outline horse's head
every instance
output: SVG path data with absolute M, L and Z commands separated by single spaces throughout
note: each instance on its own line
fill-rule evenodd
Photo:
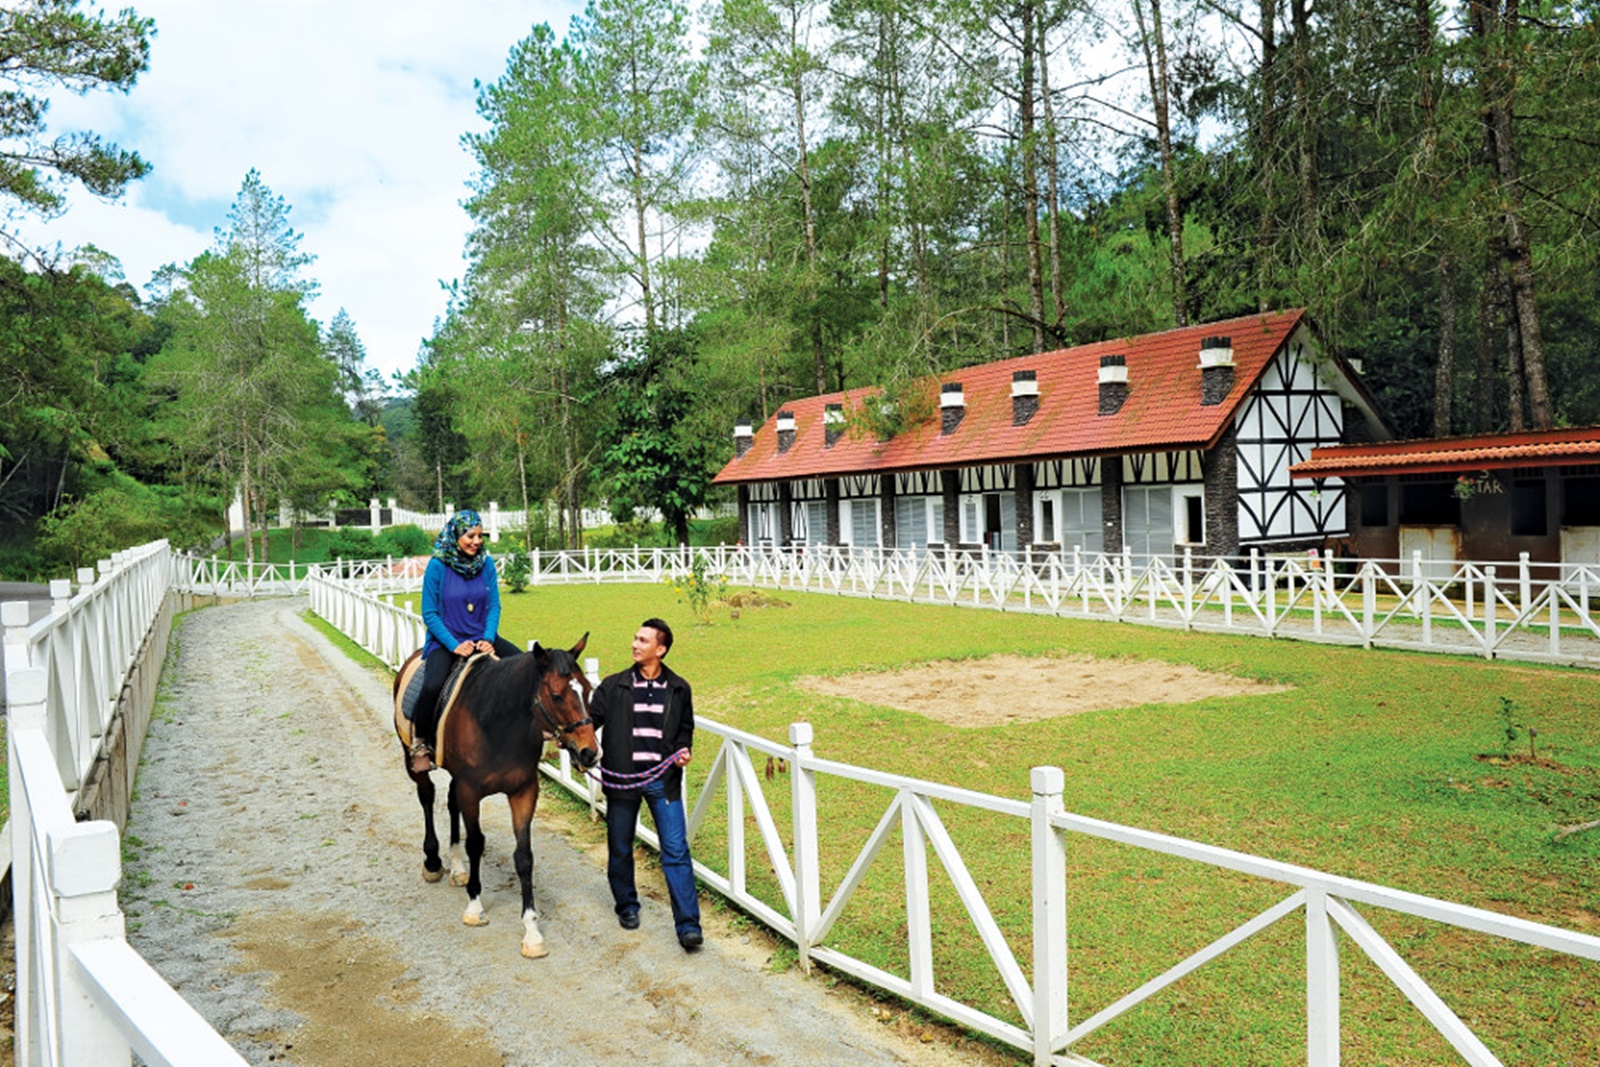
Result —
M 584 769 L 593 767 L 599 759 L 598 743 L 588 711 L 591 684 L 579 666 L 578 657 L 586 646 L 588 633 L 570 650 L 546 649 L 535 642 L 530 654 L 534 656 L 540 673 L 540 680 L 535 692 L 534 709 L 536 724 L 559 742 Z

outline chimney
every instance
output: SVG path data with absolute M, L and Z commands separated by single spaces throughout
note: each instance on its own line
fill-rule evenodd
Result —
M 1221 403 L 1231 390 L 1234 380 L 1234 362 L 1230 336 L 1205 337 L 1201 342 L 1199 353 L 1199 367 L 1202 373 L 1201 392 L 1201 403 L 1205 406 L 1213 406 Z
M 735 454 L 736 458 L 744 456 L 753 446 L 753 427 L 747 424 L 736 424 L 734 431 Z
M 825 435 L 825 447 L 830 449 L 844 432 L 845 428 L 845 420 L 842 403 L 826 403 L 823 420 Z
M 1014 426 L 1025 425 L 1038 410 L 1039 403 L 1037 373 L 1033 370 L 1014 371 L 1011 390 Z
M 965 412 L 965 401 L 962 383 L 950 382 L 942 384 L 940 397 L 941 415 L 941 436 L 953 433 L 963 419 Z
M 796 435 L 796 421 L 792 411 L 782 410 L 777 415 L 776 425 L 779 454 L 786 453 L 794 442 Z
M 1099 399 L 1098 414 L 1103 416 L 1117 413 L 1125 401 L 1129 391 L 1126 355 L 1110 355 L 1101 357 L 1098 375 Z

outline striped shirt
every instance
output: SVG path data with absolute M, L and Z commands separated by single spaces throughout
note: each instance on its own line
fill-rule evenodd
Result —
M 633 674 L 633 760 L 636 765 L 655 766 L 666 757 L 664 738 L 664 731 L 668 688 L 663 676 L 646 680 L 636 668 Z

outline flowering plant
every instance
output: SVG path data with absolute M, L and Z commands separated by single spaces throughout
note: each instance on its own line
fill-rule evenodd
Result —
M 701 623 L 710 623 L 710 605 L 720 600 L 725 595 L 728 583 L 725 575 L 710 573 L 709 562 L 704 552 L 694 554 L 691 563 L 689 573 L 679 578 L 663 581 L 677 594 L 679 603 L 687 603 L 693 616 Z

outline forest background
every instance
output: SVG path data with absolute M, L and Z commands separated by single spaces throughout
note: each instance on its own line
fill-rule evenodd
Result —
M 0 578 L 52 576 L 153 536 L 199 545 L 221 529 L 226 504 L 241 494 L 253 531 L 240 553 L 259 554 L 283 503 L 310 511 L 391 496 L 419 509 L 490 500 L 549 516 L 533 536 L 549 545 L 581 543 L 583 505 L 660 509 L 664 538 L 682 538 L 741 422 L 761 422 L 790 397 L 878 384 L 902 422 L 926 412 L 925 375 L 975 363 L 1269 309 L 1307 307 L 1326 346 L 1358 362 L 1391 422 L 1406 437 L 1600 422 L 1600 38 L 1597 3 L 1298 0 L 715 0 L 693 11 L 676 0 L 593 0 L 563 33 L 541 24 L 511 48 L 503 76 L 478 92 L 486 131 L 462 136 L 478 174 L 464 196 L 474 227 L 447 312 L 405 376 L 385 382 L 368 366 L 356 323 L 342 312 L 323 325 L 307 314 L 314 261 L 288 220 L 292 209 L 251 170 L 213 244 L 136 288 L 95 248 L 44 252 L 0 231 Z M 0 9 L 0 193 L 10 211 L 60 211 L 64 182 L 112 197 L 149 168 L 135 151 L 46 127 L 46 91 L 130 90 L 148 63 L 152 23 L 128 9 L 111 16 L 71 0 L 30 0 Z

